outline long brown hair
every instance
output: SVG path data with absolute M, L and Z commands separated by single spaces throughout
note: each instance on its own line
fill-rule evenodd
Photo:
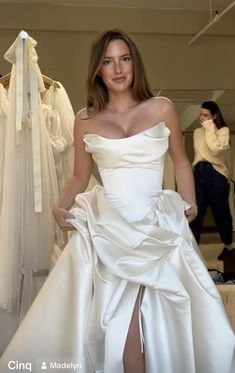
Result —
M 227 125 L 223 117 L 220 109 L 217 103 L 213 101 L 205 101 L 201 104 L 201 108 L 208 110 L 212 116 L 216 116 L 214 120 L 213 118 L 213 121 L 218 129 L 227 126 Z
M 133 63 L 133 69 L 134 73 L 132 85 L 133 97 L 136 101 L 142 101 L 154 96 L 146 77 L 145 71 L 141 56 L 133 40 L 125 33 L 118 29 L 112 29 L 114 30 L 103 31 L 94 41 L 91 47 L 90 54 L 90 60 L 88 69 L 87 86 L 87 109 L 88 115 L 92 115 L 103 110 L 108 102 L 108 91 L 99 73 L 102 65 L 107 47 L 109 43 L 114 40 L 122 40 L 128 45 Z

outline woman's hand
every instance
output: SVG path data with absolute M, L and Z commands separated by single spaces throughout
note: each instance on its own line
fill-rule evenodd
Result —
M 197 205 L 192 205 L 191 207 L 186 210 L 185 209 L 185 214 L 187 218 L 189 223 L 193 221 L 196 217 L 198 213 L 198 209 Z
M 66 223 L 66 219 L 74 219 L 74 217 L 69 211 L 57 206 L 56 205 L 53 209 L 53 215 L 57 223 L 62 231 L 67 232 L 65 231 L 70 231 L 75 229 L 73 225 L 71 223 L 67 222 Z

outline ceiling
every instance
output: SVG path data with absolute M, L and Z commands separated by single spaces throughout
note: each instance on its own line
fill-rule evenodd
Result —
M 95 7 L 120 7 L 131 8 L 164 9 L 193 10 L 197 11 L 202 10 L 210 10 L 210 6 L 214 10 L 220 11 L 227 7 L 231 2 L 231 0 L 6 0 L 0 0 L 0 3 L 25 3 L 58 4 L 78 6 Z

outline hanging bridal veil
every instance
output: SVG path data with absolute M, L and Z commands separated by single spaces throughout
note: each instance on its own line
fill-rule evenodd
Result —
M 55 233 L 55 226 L 52 214 L 52 207 L 58 196 L 58 191 L 54 161 L 49 138 L 41 108 L 40 92 L 45 90 L 41 73 L 37 62 L 36 41 L 25 32 L 21 32 L 13 44 L 5 54 L 5 59 L 12 64 L 12 68 L 9 89 L 9 109 L 6 122 L 2 189 L 2 199 L 0 219 L 0 308 L 8 311 L 18 313 L 22 318 L 33 300 L 41 285 L 42 279 L 36 279 L 35 273 L 46 274 L 51 263 L 51 253 L 56 240 Z
M 4 147 L 6 124 L 8 108 L 8 103 L 7 92 L 6 90 L 0 82 L 0 210 L 1 212 L 2 196 L 2 189 L 3 177 L 4 157 Z

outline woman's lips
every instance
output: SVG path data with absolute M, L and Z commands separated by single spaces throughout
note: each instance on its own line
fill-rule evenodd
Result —
M 121 83 L 127 78 L 123 77 L 117 77 L 119 78 L 114 78 L 113 81 L 120 83 Z

